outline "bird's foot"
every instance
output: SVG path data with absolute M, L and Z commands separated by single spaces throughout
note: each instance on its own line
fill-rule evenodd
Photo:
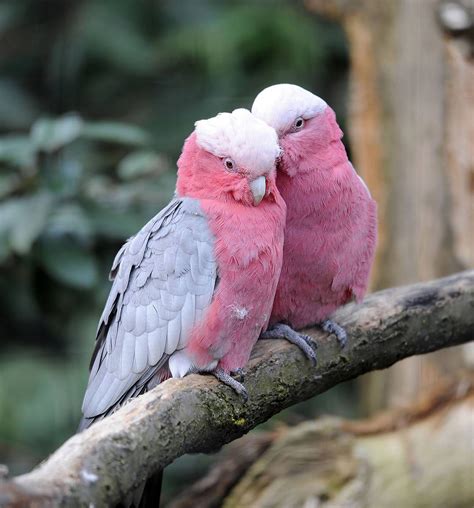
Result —
M 278 323 L 272 327 L 272 329 L 268 330 L 262 334 L 260 338 L 265 339 L 285 339 L 298 347 L 304 353 L 314 366 L 317 364 L 317 359 L 315 350 L 313 349 L 316 345 L 308 335 L 298 333 L 289 326 L 281 323 Z
M 221 382 L 226 385 L 230 387 L 247 403 L 248 398 L 248 394 L 246 389 L 243 384 L 242 384 L 231 376 L 231 375 L 225 372 L 221 367 L 218 367 L 209 373 L 213 375 Z M 238 369 L 233 372 L 238 372 L 242 376 L 242 369 Z
M 243 383 L 245 379 L 244 373 L 244 369 L 242 368 L 238 368 L 234 370 L 229 373 L 240 382 Z
M 344 328 L 339 325 L 333 321 L 328 319 L 320 323 L 322 330 L 330 334 L 334 334 L 336 337 L 342 349 L 346 346 L 347 342 L 347 333 Z

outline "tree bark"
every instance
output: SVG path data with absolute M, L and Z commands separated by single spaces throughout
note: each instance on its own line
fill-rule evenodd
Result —
M 344 28 L 348 39 L 351 63 L 349 109 L 349 132 L 355 165 L 362 174 L 379 205 L 379 241 L 371 287 L 379 288 L 427 280 L 474 266 L 474 143 L 474 66 L 472 33 L 454 37 L 444 29 L 439 20 L 439 7 L 447 3 L 437 0 L 305 0 L 309 11 L 336 18 Z M 472 366 L 464 350 L 460 348 L 422 358 L 413 358 L 399 364 L 387 373 L 371 375 L 364 381 L 365 405 L 368 413 L 380 408 L 414 400 L 436 380 L 455 379 L 460 368 Z M 473 0 L 455 1 L 471 9 L 472 17 Z
M 473 463 L 474 447 L 472 432 L 474 421 L 474 390 L 471 379 L 438 394 L 429 403 L 406 411 L 383 415 L 365 422 L 349 422 L 333 418 L 324 418 L 318 421 L 306 422 L 279 435 L 219 505 L 225 508 L 296 508 L 310 506 L 322 508 L 379 508 L 397 508 L 402 507 L 419 508 L 472 507 L 474 503 Z M 211 508 L 212 504 L 201 503 L 199 508 Z
M 260 341 L 246 369 L 245 382 L 250 399 L 246 404 L 230 389 L 208 376 L 191 375 L 181 380 L 171 379 L 130 403 L 109 417 L 70 439 L 47 460 L 32 472 L 0 484 L 0 503 L 1 507 L 30 506 L 110 506 L 121 500 L 146 478 L 185 453 L 209 452 L 239 437 L 286 407 L 323 392 L 341 382 L 372 370 L 385 368 L 405 357 L 467 342 L 472 339 L 474 330 L 474 270 L 436 281 L 388 290 L 370 295 L 361 306 L 349 305 L 337 313 L 337 320 L 348 329 L 350 342 L 342 352 L 334 338 L 321 340 L 323 335 L 314 329 L 309 331 L 318 346 L 318 366 L 314 369 L 298 349 L 283 341 Z
M 259 458 L 272 443 L 275 438 L 274 433 L 266 432 L 255 432 L 235 441 L 223 450 L 208 473 L 165 506 L 169 508 L 221 508 L 224 499 L 241 478 Z

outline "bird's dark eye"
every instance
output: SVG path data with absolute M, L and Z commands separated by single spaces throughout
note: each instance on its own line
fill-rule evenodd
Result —
M 229 171 L 234 171 L 236 167 L 234 162 L 232 159 L 228 158 L 227 158 L 223 160 L 225 168 Z
M 305 121 L 304 120 L 302 117 L 298 117 L 294 122 L 293 126 L 293 130 L 296 131 L 301 130 L 304 126 Z

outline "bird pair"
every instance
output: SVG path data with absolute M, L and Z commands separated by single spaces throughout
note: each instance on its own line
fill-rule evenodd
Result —
M 176 194 L 173 200 L 119 250 L 111 270 L 112 288 L 99 323 L 88 387 L 84 398 L 82 428 L 105 416 L 130 399 L 137 396 L 170 377 L 181 377 L 193 372 L 210 372 L 246 398 L 245 388 L 231 374 L 245 366 L 258 338 L 284 337 L 298 345 L 314 362 L 315 353 L 308 338 L 293 330 L 317 323 L 345 343 L 345 331 L 328 319 L 335 309 L 352 299 L 360 300 L 366 291 L 376 240 L 376 203 L 348 160 L 334 112 L 322 99 L 295 85 L 281 84 L 264 89 L 256 98 L 251 111 L 240 109 L 196 122 L 194 131 L 185 142 L 178 163 Z

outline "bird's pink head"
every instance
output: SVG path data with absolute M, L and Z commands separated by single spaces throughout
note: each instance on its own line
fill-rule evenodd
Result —
M 298 86 L 290 84 L 278 84 L 266 88 L 257 95 L 252 106 L 252 113 L 275 129 L 279 137 L 282 154 L 277 168 L 292 176 L 298 173 L 313 171 L 317 167 L 321 167 L 315 161 L 327 155 L 327 150 L 333 141 L 340 140 L 343 134 L 337 123 L 334 112 L 323 99 Z
M 275 176 L 275 164 L 280 152 L 277 135 L 274 129 L 245 109 L 238 109 L 230 113 L 221 113 L 211 119 L 196 121 L 195 130 L 185 142 L 182 153 L 178 161 L 178 170 L 177 191 L 178 195 L 223 201 L 234 200 L 250 206 L 256 206 L 264 199 L 273 199 L 276 191 Z

